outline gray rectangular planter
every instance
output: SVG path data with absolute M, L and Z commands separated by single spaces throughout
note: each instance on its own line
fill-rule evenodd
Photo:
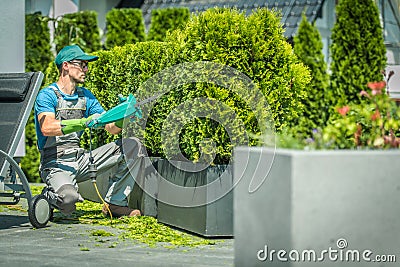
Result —
M 237 184 L 234 189 L 234 204 L 235 266 L 395 266 L 394 258 L 400 262 L 400 151 L 303 151 L 241 147 L 234 150 L 234 180 Z M 377 257 L 383 258 L 388 262 L 377 262 Z
M 157 169 L 162 178 L 158 188 L 158 221 L 205 236 L 211 237 L 222 236 L 232 236 L 233 232 L 233 197 L 231 189 L 233 180 L 231 166 L 211 166 L 201 171 L 192 172 L 186 171 L 185 163 L 176 161 L 172 164 L 166 160 L 160 160 Z M 171 186 L 172 185 L 177 185 L 177 187 Z

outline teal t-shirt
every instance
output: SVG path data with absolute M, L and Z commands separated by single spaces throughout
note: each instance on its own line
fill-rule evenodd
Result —
M 54 83 L 49 86 L 43 89 L 38 93 L 34 106 L 34 115 L 36 132 L 38 140 L 38 147 L 40 151 L 46 143 L 47 137 L 42 134 L 38 120 L 38 115 L 43 112 L 51 112 L 56 114 L 57 103 L 58 101 L 57 97 L 54 91 L 50 86 L 53 86 L 57 88 L 64 99 L 71 100 L 78 99 L 78 94 L 76 89 L 74 95 L 69 95 L 62 92 L 58 87 L 56 83 Z M 81 88 L 86 99 L 86 106 L 85 117 L 98 113 L 103 113 L 104 109 L 93 94 L 86 88 L 80 87 Z

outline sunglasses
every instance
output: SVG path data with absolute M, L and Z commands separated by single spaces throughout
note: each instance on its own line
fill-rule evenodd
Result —
M 68 61 L 68 63 L 72 64 L 79 67 L 83 70 L 86 69 L 88 69 L 88 62 L 78 61 Z

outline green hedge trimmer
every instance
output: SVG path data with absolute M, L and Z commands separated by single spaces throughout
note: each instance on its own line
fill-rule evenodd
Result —
M 119 95 L 120 104 L 109 110 L 101 115 L 97 118 L 91 120 L 87 125 L 88 128 L 96 128 L 103 127 L 107 124 L 114 122 L 119 121 L 128 117 L 132 119 L 136 117 L 141 119 L 142 113 L 140 109 L 140 106 L 153 100 L 153 98 L 149 98 L 138 103 L 136 99 L 132 94 L 128 94 L 130 95 L 126 98 L 121 95 Z

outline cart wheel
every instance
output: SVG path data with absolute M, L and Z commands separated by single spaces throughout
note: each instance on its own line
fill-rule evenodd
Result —
M 40 194 L 33 197 L 31 202 L 31 206 L 28 211 L 29 219 L 32 225 L 36 228 L 42 228 L 46 226 L 47 222 L 51 219 L 52 215 L 52 210 L 49 203 L 47 199 L 44 195 Z

